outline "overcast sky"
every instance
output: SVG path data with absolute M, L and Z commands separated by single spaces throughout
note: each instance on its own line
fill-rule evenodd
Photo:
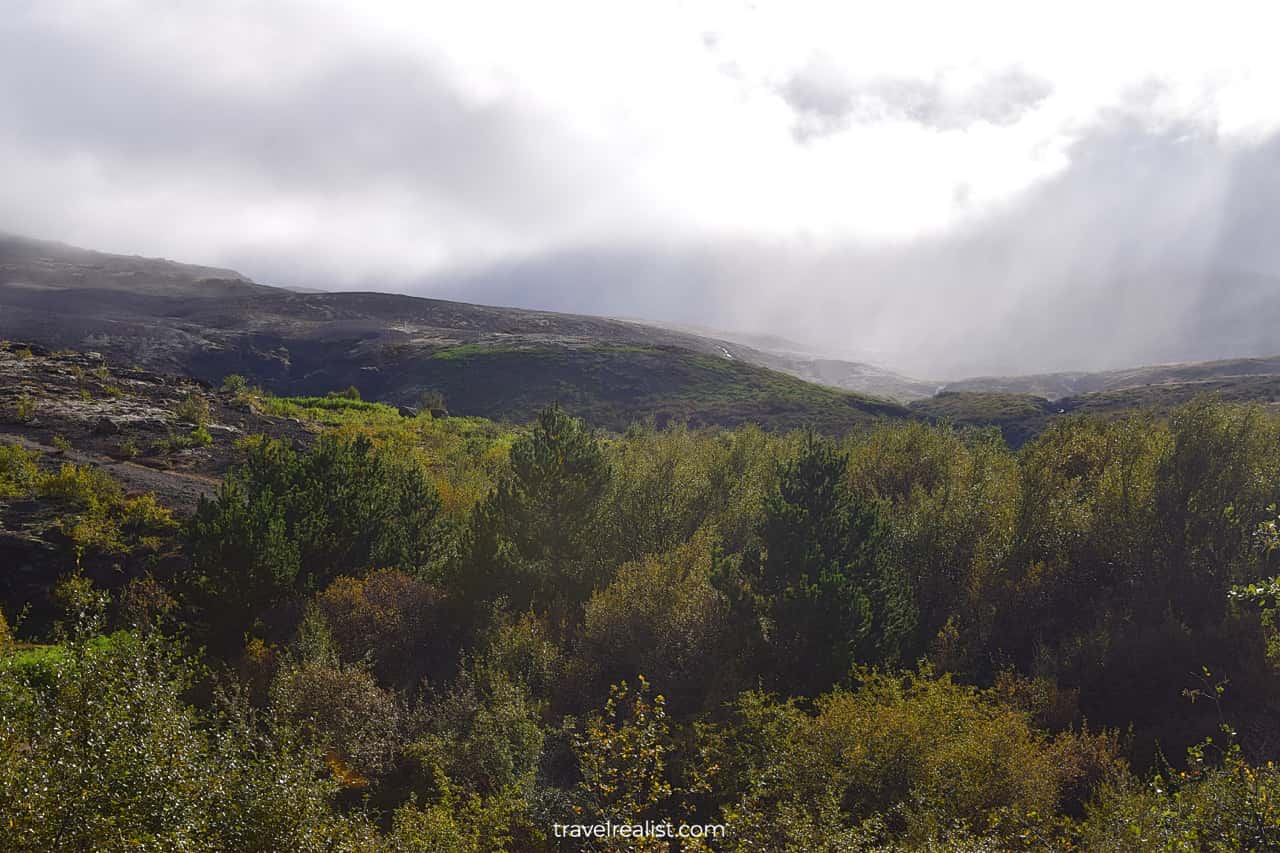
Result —
M 272 2 L 7 0 L 0 22 L 0 229 L 94 248 L 233 267 L 263 282 L 322 288 L 376 289 L 762 331 L 928 376 L 1112 367 L 1144 362 L 1280 353 L 1280 59 L 1271 4 L 803 2 Z

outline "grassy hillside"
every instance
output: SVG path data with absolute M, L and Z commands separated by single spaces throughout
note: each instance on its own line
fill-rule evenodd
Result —
M 1259 403 L 1270 406 L 1280 403 L 1280 375 L 1242 375 L 1183 382 L 1167 382 L 1079 394 L 1050 401 L 1036 395 L 990 391 L 945 391 L 931 398 L 914 401 L 909 405 L 910 412 L 934 422 L 944 421 L 967 426 L 996 426 L 1012 447 L 1018 447 L 1040 433 L 1055 419 L 1072 415 L 1097 415 L 1115 417 L 1141 412 L 1164 416 L 1200 397 L 1235 403 Z
M 1201 395 L 1210 395 L 1227 402 L 1255 402 L 1273 404 L 1280 400 L 1280 376 L 1272 375 L 1233 376 L 1185 382 L 1173 382 L 1116 389 L 1080 395 L 1059 400 L 1054 405 L 1073 412 L 1112 414 L 1141 409 L 1163 414 Z
M 947 383 L 944 391 L 989 392 L 1036 395 L 1053 400 L 1098 392 L 1170 384 L 1174 385 L 1204 382 L 1228 382 L 1280 374 L 1280 357 L 1248 358 L 1142 366 L 1117 370 L 1090 372 L 1067 372 L 997 377 L 975 377 Z
M 1043 398 L 1025 394 L 990 392 L 943 392 L 934 397 L 914 401 L 908 406 L 911 412 L 935 422 L 948 422 L 964 426 L 994 426 L 999 428 L 1007 443 L 1014 447 L 1020 446 L 1043 429 L 1058 409 Z
M 523 422 L 552 402 L 596 425 L 617 430 L 651 417 L 660 425 L 676 420 L 696 425 L 734 426 L 750 422 L 781 429 L 811 426 L 823 432 L 839 433 L 882 417 L 906 417 L 910 413 L 899 404 L 808 383 L 784 374 L 723 357 L 672 348 L 607 346 L 581 347 L 491 347 L 469 345 L 446 349 L 405 365 L 422 387 L 442 393 L 451 411 Z

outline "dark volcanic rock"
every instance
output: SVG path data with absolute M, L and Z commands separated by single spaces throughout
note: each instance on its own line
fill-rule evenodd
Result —
M 99 435 L 118 435 L 121 431 L 121 427 L 114 421 L 106 417 L 101 417 L 96 422 L 93 429 L 94 434 Z

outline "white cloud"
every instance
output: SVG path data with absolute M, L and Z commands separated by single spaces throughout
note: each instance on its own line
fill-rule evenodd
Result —
M 906 335 L 934 339 L 964 305 L 1004 297 L 1055 304 L 1087 274 L 1102 289 L 1120 289 L 1111 237 L 1154 270 L 1179 222 L 1215 223 L 1241 189 L 1234 163 L 1256 163 L 1280 128 L 1280 55 L 1272 46 L 1275 13 L 1263 3 L 1029 3 L 649 2 L 251 2 L 27 0 L 7 8 L 0 33 L 0 226 L 110 249 L 243 266 L 249 274 L 321 286 L 438 287 L 467 280 L 484 299 L 488 270 L 501 275 L 506 298 L 539 305 L 547 285 L 509 273 L 560 256 L 696 256 L 692 320 L 813 327 L 812 312 L 794 298 L 802 283 L 832 344 L 849 328 L 879 348 Z M 645 287 L 597 262 L 592 276 L 554 288 L 556 305 L 643 315 Z M 1216 263 L 1221 245 L 1256 245 L 1219 230 L 1191 265 Z M 1002 246 L 999 265 L 967 248 L 958 259 L 939 246 Z M 1125 230 L 1099 235 L 1099 220 Z M 660 263 L 649 274 L 675 275 Z

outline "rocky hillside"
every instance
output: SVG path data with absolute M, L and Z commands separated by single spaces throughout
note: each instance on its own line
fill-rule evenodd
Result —
M 118 364 L 97 352 L 52 352 L 36 345 L 0 341 L 0 444 L 15 443 L 43 453 L 50 461 L 87 462 L 103 466 L 129 490 L 153 491 L 166 506 L 189 510 L 203 493 L 212 490 L 235 455 L 234 442 L 245 435 L 262 433 L 304 441 L 312 432 L 297 418 L 266 415 L 199 381 Z
M 0 235 L 0 339 L 31 341 L 48 348 L 99 352 L 112 363 L 155 374 L 183 375 L 217 385 L 227 374 L 239 374 L 279 395 L 320 395 L 353 385 L 364 398 L 413 407 L 442 401 L 454 413 L 522 423 L 547 404 L 556 403 L 600 426 L 619 430 L 639 419 L 731 426 L 752 421 L 773 429 L 812 426 L 836 434 L 883 418 L 912 417 L 1000 427 L 1011 444 L 1020 444 L 1056 417 L 1078 411 L 1118 412 L 1145 407 L 1161 411 L 1205 392 L 1233 400 L 1272 401 L 1280 381 L 1280 357 L 1154 366 L 1103 372 L 978 378 L 937 385 L 857 362 L 824 358 L 795 343 L 763 337 L 732 337 L 702 329 L 664 328 L 631 321 L 476 305 L 390 294 L 300 292 L 264 286 L 229 270 L 94 252 L 62 245 Z
M 99 253 L 17 238 L 0 238 L 0 338 L 34 341 L 46 347 L 97 351 L 118 363 L 215 382 L 235 372 L 279 394 L 309 395 L 354 385 L 364 397 L 406 406 L 442 396 L 452 412 L 523 421 L 544 405 L 556 402 L 602 426 L 620 428 L 643 417 L 728 425 L 754 421 L 773 428 L 811 424 L 835 433 L 883 416 L 903 416 L 907 410 L 891 401 L 811 384 L 752 362 L 752 351 L 733 343 L 619 320 L 492 307 L 379 293 L 305 293 L 258 285 L 231 271 Z
M 46 621 L 55 609 L 47 599 L 51 580 L 79 565 L 89 576 L 110 589 L 122 579 L 152 571 L 163 572 L 173 560 L 171 511 L 182 513 L 193 508 L 202 494 L 212 493 L 235 455 L 235 440 L 259 431 L 306 442 L 311 433 L 299 420 L 263 415 L 196 381 L 115 364 L 98 353 L 52 353 L 40 347 L 0 342 L 0 473 L 10 482 L 23 468 L 41 484 L 25 494 L 0 494 L 0 602 L 29 604 L 33 621 Z M 91 547 L 106 540 L 118 543 L 115 547 Z

